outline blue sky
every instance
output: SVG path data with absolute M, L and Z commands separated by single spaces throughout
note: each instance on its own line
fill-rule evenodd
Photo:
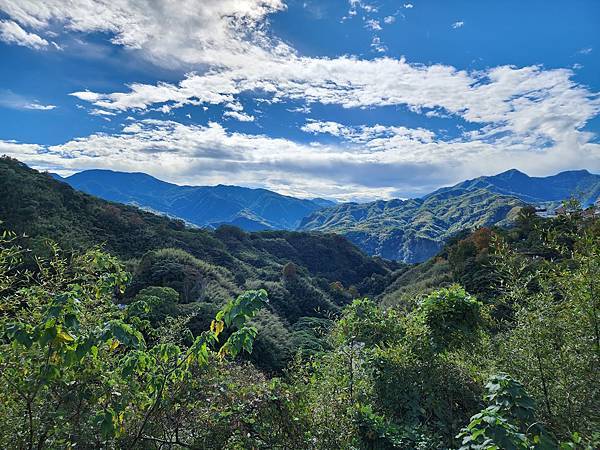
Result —
M 66 174 L 89 168 L 147 172 L 162 179 L 182 184 L 232 184 L 266 188 L 301 197 L 319 196 L 347 200 L 416 196 L 460 180 L 516 168 L 533 175 L 548 175 L 563 170 L 583 168 L 600 173 L 600 31 L 600 1 L 414 1 L 180 0 L 176 1 L 0 0 L 0 153 L 15 157 L 34 167 Z

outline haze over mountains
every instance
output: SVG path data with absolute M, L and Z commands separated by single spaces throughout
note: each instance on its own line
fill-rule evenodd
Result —
M 411 263 L 424 261 L 437 253 L 442 247 L 446 239 L 460 231 L 484 226 L 508 224 L 525 203 L 515 197 L 496 194 L 484 189 L 469 191 L 458 189 L 450 191 L 432 194 L 424 198 L 403 200 L 378 201 L 364 204 L 348 203 L 314 212 L 303 220 L 300 229 L 307 231 L 324 231 L 342 234 L 368 254 Z
M 144 173 L 128 173 L 103 170 L 88 170 L 60 179 L 81 191 L 112 201 L 135 205 L 171 216 L 180 218 L 196 226 L 214 228 L 222 224 L 232 224 L 247 231 L 270 230 L 274 229 L 331 232 L 342 234 L 368 254 L 411 263 L 423 261 L 436 254 L 448 238 L 459 231 L 484 226 L 509 224 L 520 208 L 528 204 L 556 206 L 562 201 L 572 197 L 578 198 L 584 207 L 593 204 L 600 195 L 600 177 L 585 170 L 569 171 L 546 177 L 531 177 L 514 169 L 494 176 L 484 176 L 439 189 L 421 198 L 404 200 L 381 200 L 362 204 L 350 203 L 336 204 L 332 201 L 320 199 L 307 200 L 286 196 L 264 189 L 253 189 L 235 186 L 180 186 L 162 181 Z
M 225 223 L 237 226 L 247 231 L 256 231 L 274 229 L 294 230 L 304 217 L 316 210 L 328 206 L 334 206 L 334 202 L 322 199 L 308 200 L 286 196 L 264 189 L 253 189 L 235 186 L 218 185 L 214 186 L 181 186 L 165 182 L 143 173 L 129 173 L 106 170 L 86 170 L 66 178 L 56 177 L 66 182 L 76 189 L 107 200 L 135 205 L 171 216 L 178 217 L 196 226 L 213 228 Z

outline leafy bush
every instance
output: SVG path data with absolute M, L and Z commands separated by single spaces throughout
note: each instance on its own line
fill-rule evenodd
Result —
M 540 424 L 534 423 L 535 415 L 534 402 L 525 391 L 522 385 L 506 374 L 499 374 L 491 377 L 486 386 L 487 393 L 485 399 L 489 406 L 479 413 L 473 416 L 468 426 L 456 437 L 463 440 L 460 450 L 490 449 L 525 450 L 533 449 L 546 450 L 556 449 L 558 445 L 553 437 L 547 433 Z
M 433 342 L 439 349 L 456 347 L 474 339 L 476 332 L 482 324 L 482 318 L 481 311 L 482 303 L 469 294 L 461 287 L 456 284 L 447 288 L 443 288 L 430 294 L 421 301 L 419 308 L 419 313 L 430 331 Z

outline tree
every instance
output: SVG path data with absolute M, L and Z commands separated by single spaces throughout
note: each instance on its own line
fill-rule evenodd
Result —
M 497 337 L 500 368 L 523 381 L 527 389 L 539 404 L 538 413 L 542 421 L 561 438 L 567 438 L 577 431 L 589 437 L 600 421 L 597 405 L 600 401 L 600 370 L 599 319 L 600 303 L 598 282 L 600 278 L 600 236 L 596 221 L 586 222 L 572 216 L 558 219 L 557 228 L 550 228 L 541 242 L 546 254 L 553 256 L 547 259 L 518 253 L 505 246 L 499 247 L 498 262 L 502 273 L 504 294 L 501 304 L 510 305 L 514 312 L 512 320 L 505 325 L 505 331 Z
M 4 448 L 55 448 L 117 446 L 131 448 L 147 448 L 146 443 L 164 442 L 186 446 L 181 436 L 165 426 L 177 413 L 178 405 L 170 400 L 193 379 L 194 372 L 226 356 L 234 357 L 242 351 L 250 352 L 258 330 L 247 323 L 267 301 L 266 291 L 246 292 L 223 307 L 207 330 L 186 347 L 165 340 L 149 347 L 137 327 L 139 320 L 115 304 L 115 293 L 122 293 L 128 277 L 116 259 L 96 249 L 64 258 L 56 247 L 53 257 L 47 261 L 39 259 L 36 272 L 20 270 L 25 251 L 14 244 L 12 235 L 5 234 L 0 243 L 0 286 L 3 298 L 0 313 L 0 399 L 0 446 Z M 232 330 L 227 340 L 219 344 L 219 336 L 226 327 Z
M 428 295 L 420 303 L 417 314 L 428 328 L 434 345 L 441 349 L 456 347 L 476 339 L 478 330 L 483 322 L 481 309 L 483 305 L 474 297 L 469 294 L 459 285 L 453 285 L 447 288 L 443 288 Z

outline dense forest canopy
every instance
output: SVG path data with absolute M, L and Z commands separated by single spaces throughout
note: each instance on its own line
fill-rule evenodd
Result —
M 540 219 L 532 208 L 521 208 L 512 228 L 483 228 L 456 234 L 435 257 L 419 265 L 400 264 L 366 256 L 342 237 L 331 234 L 280 232 L 247 233 L 228 225 L 212 231 L 187 228 L 183 223 L 91 197 L 6 157 L 0 161 L 0 218 L 3 230 L 0 247 L 0 448 L 75 448 L 454 449 L 592 449 L 600 447 L 600 285 L 600 222 L 573 204 L 557 219 Z

